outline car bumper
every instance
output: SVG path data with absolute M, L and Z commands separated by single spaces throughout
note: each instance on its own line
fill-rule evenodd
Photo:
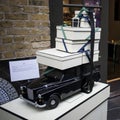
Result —
M 19 95 L 21 96 L 19 97 L 28 103 L 31 103 L 29 104 L 36 106 L 34 107 L 45 108 L 46 106 L 46 104 L 40 105 L 36 102 L 38 101 L 34 102 L 30 101 L 22 96 L 23 95 Z

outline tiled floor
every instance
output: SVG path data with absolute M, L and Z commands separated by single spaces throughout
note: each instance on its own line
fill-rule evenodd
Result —
M 118 62 L 115 62 L 111 60 L 109 60 L 108 63 L 108 81 L 111 88 L 110 95 L 110 97 L 108 101 L 108 120 L 120 120 L 120 62 L 116 61 Z
M 120 80 L 117 81 L 109 83 L 111 88 L 110 97 L 108 101 L 108 120 L 120 120 Z

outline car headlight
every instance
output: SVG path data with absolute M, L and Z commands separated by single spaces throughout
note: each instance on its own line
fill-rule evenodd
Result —
M 38 98 L 41 98 L 41 94 L 38 94 Z
M 25 90 L 26 88 L 26 86 L 20 86 L 20 90 Z
M 23 90 L 25 88 L 22 86 L 20 86 L 20 90 Z
M 27 87 L 23 86 L 20 86 L 21 95 L 22 94 L 26 93 L 25 92 L 25 88 Z

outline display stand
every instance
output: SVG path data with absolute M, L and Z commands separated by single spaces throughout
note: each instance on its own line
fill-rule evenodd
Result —
M 8 103 L 4 104 L 0 107 L 0 119 L 3 120 L 43 120 L 107 120 L 107 100 L 109 96 L 110 90 L 110 88 L 108 84 L 97 82 L 95 82 L 95 87 L 94 85 L 93 90 L 90 94 L 80 93 L 79 93 L 67 99 L 60 103 L 58 107 L 54 109 L 50 110 L 46 110 L 38 108 L 36 108 L 33 106 L 27 103 L 19 98 L 12 101 Z

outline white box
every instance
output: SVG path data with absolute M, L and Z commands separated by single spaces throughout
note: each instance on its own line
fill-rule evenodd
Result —
M 99 61 L 99 51 L 94 51 L 93 61 L 95 61 L 93 62 Z M 89 61 L 85 53 L 83 53 L 82 61 L 82 65 L 83 64 L 89 63 Z
M 38 63 L 53 67 L 59 69 L 63 70 L 66 69 L 73 67 L 78 66 L 84 63 L 85 65 L 85 63 L 89 63 L 89 61 L 87 59 L 86 55 L 82 53 L 69 53 L 57 50 L 54 48 L 50 48 L 52 49 L 40 50 L 36 52 L 37 60 Z M 94 59 L 94 61 L 97 61 L 98 59 L 98 54 L 99 53 L 95 54 Z
M 75 40 L 83 40 L 90 39 L 91 29 L 92 28 L 81 28 L 77 27 L 65 26 L 67 27 L 63 27 L 64 32 L 66 36 L 66 39 Z M 57 36 L 55 37 L 60 38 L 64 38 L 64 37 L 61 27 L 63 26 L 57 26 Z M 95 32 L 96 30 L 95 35 L 95 39 L 100 39 L 101 33 L 101 28 L 95 28 Z
M 67 48 L 68 52 L 72 52 L 70 53 L 74 52 L 78 52 L 82 46 L 83 47 L 88 41 L 89 40 L 67 40 L 69 39 L 65 40 L 64 41 Z M 56 38 L 56 49 L 64 51 L 66 51 L 64 44 L 62 39 L 60 39 Z M 100 50 L 99 49 L 99 40 L 95 40 L 94 45 L 94 51 Z M 90 42 L 85 48 L 85 50 L 90 50 Z
M 72 53 L 68 53 L 61 51 L 57 50 L 54 48 L 50 48 L 52 49 L 41 50 L 36 52 L 37 59 L 38 63 L 42 64 L 56 68 L 63 70 L 69 68 L 83 64 L 82 63 L 82 52 L 81 54 L 77 53 L 71 54 Z

